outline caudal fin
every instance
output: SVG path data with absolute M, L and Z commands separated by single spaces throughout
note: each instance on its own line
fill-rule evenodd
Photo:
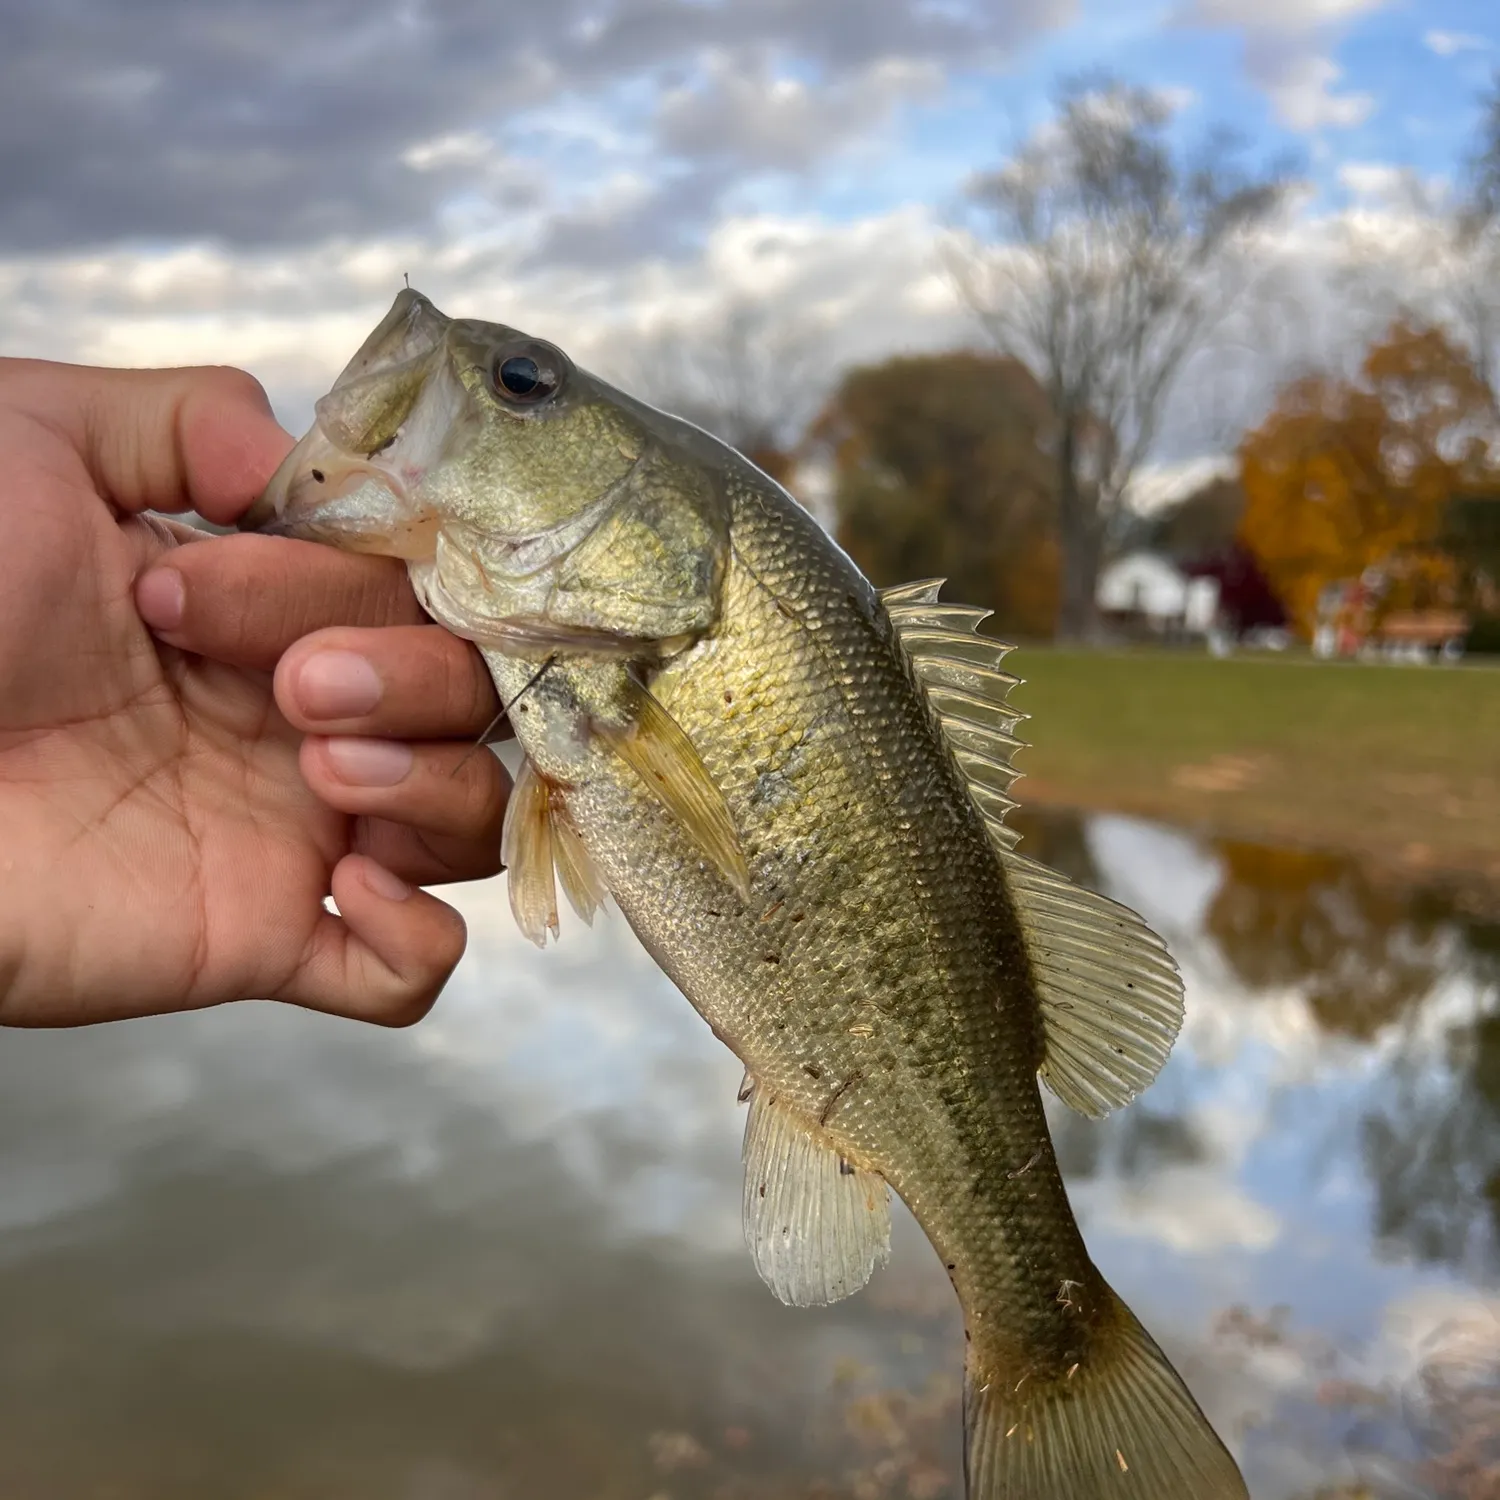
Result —
M 1083 1359 L 1070 1371 L 1046 1381 L 987 1375 L 971 1363 L 966 1376 L 965 1405 L 967 1500 L 1222 1500 L 1248 1500 L 1247 1489 L 1235 1463 L 1166 1357 L 1122 1302 L 1114 1298 L 1113 1316 L 1104 1320 Z

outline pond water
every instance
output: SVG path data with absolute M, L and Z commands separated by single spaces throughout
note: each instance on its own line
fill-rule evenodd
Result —
M 470 952 L 433 1017 L 408 1033 L 385 1033 L 265 1004 L 70 1033 L 0 1035 L 0 1494 L 7 1500 L 333 1500 L 585 1500 L 957 1500 L 960 1327 L 947 1279 L 918 1231 L 901 1218 L 892 1262 L 861 1295 L 824 1311 L 782 1309 L 756 1278 L 739 1235 L 740 1069 L 612 915 L 541 954 L 517 936 L 500 881 L 457 891 L 472 933 Z M 1052 1111 L 1060 1158 L 1093 1257 L 1171 1354 L 1243 1462 L 1257 1500 L 1319 1495 L 1493 1497 L 1500 1429 L 1500 929 L 1377 884 L 1342 859 L 1207 841 L 1129 819 L 1030 818 L 1026 848 L 1141 910 L 1171 942 L 1190 985 L 1186 1031 L 1160 1081 L 1130 1109 L 1097 1125 Z

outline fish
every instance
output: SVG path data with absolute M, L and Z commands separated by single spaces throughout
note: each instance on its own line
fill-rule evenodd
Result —
M 316 407 L 316 417 L 241 526 L 405 559 L 416 596 L 435 621 L 479 648 L 524 756 L 506 813 L 501 850 L 517 924 L 538 945 L 560 935 L 558 890 L 585 923 L 608 900 L 745 1070 L 744 1231 L 758 1273 L 784 1304 L 822 1306 L 858 1291 L 889 1255 L 892 1192 L 905 1202 L 944 1264 L 964 1314 L 964 1473 L 969 1500 L 1245 1500 L 1238 1467 L 1166 1356 L 1090 1260 L 1050 1142 L 1040 1083 L 1089 1118 L 1129 1103 L 1160 1071 L 1183 1021 L 1183 981 L 1164 943 L 1137 914 L 1019 852 L 1010 813 L 1020 721 L 1002 643 L 978 632 L 988 610 L 944 601 L 937 579 L 877 590 L 800 504 L 731 447 L 588 374 L 552 344 L 500 323 L 450 318 L 408 287 Z

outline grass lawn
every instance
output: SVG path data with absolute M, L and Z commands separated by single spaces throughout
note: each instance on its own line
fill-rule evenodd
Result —
M 1007 659 L 1007 667 L 1026 680 L 1012 700 L 1032 717 L 1017 732 L 1032 743 L 1016 760 L 1026 776 L 1017 789 L 1023 803 L 1066 805 L 1139 814 L 1245 839 L 1366 852 L 1377 863 L 1500 889 L 1500 666 L 1395 667 L 1259 655 L 1217 660 L 1200 653 L 1141 650 L 1094 652 L 1024 646 Z

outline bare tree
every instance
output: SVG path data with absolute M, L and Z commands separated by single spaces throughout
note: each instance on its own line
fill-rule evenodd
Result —
M 732 446 L 780 480 L 785 480 L 794 441 L 817 407 L 827 373 L 817 365 L 818 328 L 792 321 L 773 303 L 741 297 L 731 301 L 714 316 L 692 324 L 668 324 L 634 353 L 625 383 L 647 401 L 697 424 Z
M 958 289 L 996 347 L 1027 362 L 1045 386 L 1052 404 L 1063 569 L 1058 638 L 1086 640 L 1098 634 L 1095 587 L 1107 540 L 1118 523 L 1127 487 L 1156 439 L 1166 398 L 1184 363 L 1226 308 L 1234 282 L 1231 252 L 1280 204 L 1286 179 L 1278 173 L 1255 179 L 1237 167 L 1235 141 L 1213 132 L 1191 157 L 1175 154 L 1166 138 L 1172 108 L 1157 94 L 1105 77 L 1063 87 L 1057 121 L 1035 135 L 998 169 L 975 177 L 969 189 L 973 228 L 951 242 L 949 264 Z
M 1350 347 L 1361 346 L 1396 321 L 1441 324 L 1462 342 L 1491 394 L 1500 417 L 1500 77 L 1498 73 L 1482 103 L 1482 114 L 1455 188 L 1423 179 L 1414 169 L 1403 172 L 1381 195 L 1383 203 L 1346 217 L 1344 230 L 1346 266 L 1335 284 L 1344 303 L 1355 311 L 1361 325 Z
M 1468 166 L 1467 179 L 1454 222 L 1454 241 L 1466 271 L 1456 295 L 1460 321 L 1478 371 L 1500 407 L 1500 72 L 1492 81 Z

